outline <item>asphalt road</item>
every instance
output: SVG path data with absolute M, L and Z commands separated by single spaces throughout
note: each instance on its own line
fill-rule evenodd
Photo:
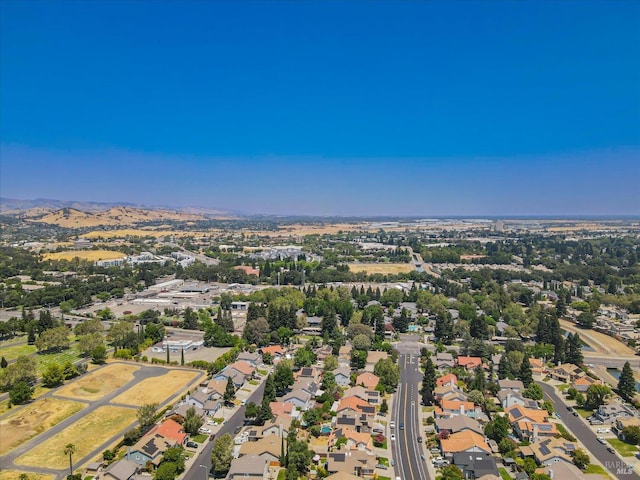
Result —
M 569 431 L 578 439 L 582 442 L 591 457 L 595 457 L 613 476 L 621 480 L 640 480 L 640 476 L 635 472 L 629 469 L 623 457 L 606 451 L 608 445 L 603 445 L 598 442 L 596 434 L 593 432 L 584 419 L 575 416 L 567 410 L 566 403 L 557 395 L 556 391 L 552 386 L 542 382 L 536 382 L 541 386 L 546 397 L 550 399 L 553 404 L 554 408 Z
M 208 441 L 200 452 L 191 464 L 189 469 L 182 478 L 185 480 L 206 480 L 209 476 L 212 464 L 211 459 L 211 454 L 213 447 L 214 441 Z M 230 433 L 234 437 L 233 431 L 236 427 L 244 425 L 245 413 L 245 406 L 241 405 L 233 415 L 220 428 L 216 433 L 216 438 L 226 433 Z M 264 380 L 253 393 L 248 397 L 247 402 L 253 402 L 257 404 L 261 404 L 265 385 Z M 200 467 L 202 464 L 205 468 Z
M 407 336 L 403 338 L 401 343 L 397 348 L 400 353 L 398 361 L 400 368 L 400 383 L 394 399 L 392 417 L 397 427 L 392 431 L 397 438 L 392 444 L 392 452 L 395 463 L 396 476 L 404 480 L 426 480 L 430 478 L 426 462 L 421 457 L 424 453 L 423 444 L 417 442 L 417 437 L 422 436 L 420 418 L 420 400 L 419 391 L 422 373 L 419 369 L 419 352 L 418 337 Z M 400 424 L 404 424 L 404 429 L 400 429 Z

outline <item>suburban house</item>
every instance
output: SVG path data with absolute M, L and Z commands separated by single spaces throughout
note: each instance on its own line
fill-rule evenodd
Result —
M 226 367 L 225 369 L 234 370 L 242 374 L 247 378 L 252 377 L 256 369 L 255 365 L 253 365 L 245 361 L 240 360 L 236 360 L 236 361 Z
M 495 459 L 491 454 L 483 452 L 461 452 L 459 453 L 454 453 L 452 459 L 452 464 L 457 466 L 462 471 L 464 479 L 488 479 L 491 475 L 499 480 L 500 476 Z
M 438 369 L 451 368 L 455 367 L 455 360 L 452 354 L 448 352 L 440 352 L 436 353 L 435 364 Z
M 374 371 L 375 364 L 380 360 L 389 358 L 388 353 L 383 351 L 369 351 L 368 354 L 366 363 L 365 367 L 365 371 L 372 372 Z
M 176 445 L 183 445 L 187 442 L 188 434 L 184 430 L 182 425 L 175 421 L 171 419 L 167 419 L 160 424 L 155 426 L 149 433 L 154 433 L 158 434 L 162 436 L 166 439 L 174 441 Z
M 376 456 L 360 451 L 356 450 L 354 451 L 341 451 L 328 453 L 327 458 L 326 469 L 328 473 L 333 474 L 340 472 L 353 472 L 356 477 L 369 477 L 373 476 L 377 462 Z
M 550 371 L 550 376 L 554 379 L 560 381 L 564 383 L 571 383 L 578 378 L 584 375 L 584 373 L 580 367 L 570 363 L 565 363 L 558 366 Z
M 542 360 L 541 359 L 533 358 L 529 358 L 529 362 L 531 366 L 532 372 L 535 375 L 540 375 L 544 374 L 546 369 L 544 364 Z
M 374 390 L 380 381 L 379 377 L 374 374 L 370 372 L 364 372 L 357 376 L 355 383 L 357 385 L 361 385 L 368 389 Z
M 121 459 L 111 464 L 101 476 L 102 478 L 110 480 L 129 480 L 133 476 L 134 476 L 140 467 L 138 463 L 125 459 Z
M 446 387 L 448 386 L 457 388 L 458 384 L 458 379 L 456 375 L 452 373 L 449 373 L 436 379 L 436 383 L 437 387 Z
M 264 459 L 268 462 L 279 460 L 282 453 L 282 438 L 278 435 L 269 435 L 255 441 L 249 441 L 242 444 L 239 451 L 240 456 L 248 455 L 249 456 L 256 456 Z
M 437 432 L 442 432 L 446 431 L 451 434 L 469 430 L 481 435 L 485 434 L 483 428 L 477 420 L 461 415 L 450 417 L 451 418 L 439 418 L 435 420 L 435 424 Z
M 381 396 L 379 391 L 375 390 L 369 390 L 363 387 L 358 385 L 347 389 L 344 393 L 344 397 L 353 396 L 357 397 L 367 402 L 372 405 L 376 405 L 381 403 Z
M 269 354 L 274 360 L 278 360 L 283 357 L 285 353 L 283 349 L 280 345 L 273 345 L 271 346 L 263 347 L 257 351 L 264 357 L 265 354 Z
M 599 384 L 603 383 L 599 380 L 594 379 L 587 375 L 583 375 L 575 379 L 571 384 L 572 387 L 579 392 L 585 393 L 591 385 L 595 384 Z
M 524 384 L 519 380 L 515 380 L 503 379 L 498 381 L 498 385 L 501 390 L 509 389 L 517 393 L 521 393 L 525 389 Z
M 333 371 L 335 380 L 338 385 L 342 387 L 346 387 L 350 385 L 350 381 L 351 369 L 349 366 L 344 365 Z
M 482 365 L 482 358 L 480 357 L 462 356 L 458 356 L 457 361 L 457 365 L 464 368 L 469 371 L 473 370 Z
M 168 440 L 159 434 L 151 432 L 139 439 L 137 443 L 131 447 L 130 451 L 127 452 L 126 457 L 130 461 L 134 462 L 139 466 L 144 466 L 149 462 L 155 466 L 153 467 L 158 467 L 162 459 L 162 456 L 166 450 L 177 445 L 175 441 Z
M 355 413 L 363 412 L 366 413 L 375 414 L 375 407 L 371 406 L 368 402 L 358 397 L 354 396 L 345 396 L 340 400 L 335 413 L 341 413 L 345 411 L 351 411 Z
M 519 405 L 527 408 L 534 409 L 539 408 L 538 403 L 534 400 L 524 397 L 521 394 L 509 389 L 499 391 L 496 395 L 503 409 L 507 410 L 508 409 L 515 405 Z
M 293 403 L 289 402 L 270 402 L 270 407 L 274 417 L 287 418 L 291 419 L 299 417 L 299 413 L 296 407 Z
M 296 388 L 290 392 L 283 397 L 282 401 L 286 403 L 291 403 L 296 406 L 300 410 L 305 411 L 309 409 L 312 403 L 313 397 L 308 391 L 302 388 Z
M 461 390 L 457 387 L 451 386 L 444 386 L 440 387 L 436 387 L 434 390 L 434 398 L 437 403 L 443 400 L 452 400 L 467 401 L 467 395 Z
M 247 378 L 248 377 L 235 369 L 231 369 L 229 365 L 221 371 L 214 376 L 213 375 L 213 380 L 227 382 L 229 377 L 231 378 L 235 388 L 237 389 L 241 388 L 244 384 Z
M 539 437 L 553 437 L 559 433 L 556 424 L 548 422 L 549 413 L 545 410 L 539 409 L 532 409 L 516 405 L 507 410 L 509 416 L 509 420 L 513 428 L 516 435 L 523 440 L 535 442 Z
M 245 455 L 231 462 L 231 467 L 226 477 L 227 480 L 262 480 L 267 477 L 269 462 L 263 457 L 255 455 Z
M 338 355 L 338 361 L 341 365 L 345 365 L 349 366 L 350 365 L 351 357 L 352 346 L 350 345 L 345 345 L 341 347 L 340 347 Z
M 616 401 L 611 401 L 610 403 L 602 405 L 594 412 L 594 416 L 598 419 L 606 423 L 611 423 L 619 419 L 629 418 L 634 417 L 634 412 L 629 408 Z
M 472 402 L 455 400 L 442 400 L 440 403 L 440 407 L 436 406 L 435 409 L 435 418 L 446 417 L 450 417 L 460 415 L 464 415 L 473 418 L 479 417 L 482 413 L 481 407 L 476 407 Z
M 206 389 L 200 389 L 193 393 L 186 396 L 183 404 L 195 407 L 202 410 L 207 415 L 212 416 L 219 411 L 222 405 L 220 401 L 212 399 L 216 392 L 211 392 Z M 224 382 L 226 386 L 226 380 Z
M 238 361 L 242 361 L 250 364 L 256 368 L 261 361 L 261 356 L 257 353 L 252 353 L 247 351 L 243 351 L 238 355 L 237 359 Z
M 625 417 L 623 418 L 619 418 L 615 420 L 613 429 L 616 434 L 621 440 L 625 441 L 625 437 L 622 430 L 626 427 L 635 426 L 640 427 L 640 418 L 634 417 L 629 418 Z
M 348 427 L 337 429 L 329 435 L 329 444 L 334 446 L 338 439 L 343 437 L 347 439 L 346 448 L 349 450 L 359 450 L 368 454 L 373 455 L 373 442 L 370 433 L 361 433 Z
M 537 463 L 541 465 L 548 466 L 563 461 L 569 463 L 573 462 L 571 454 L 576 448 L 575 444 L 562 438 L 548 438 L 530 445 L 521 447 L 521 453 L 525 456 L 533 456 Z
M 484 452 L 490 454 L 491 450 L 484 436 L 470 430 L 465 430 L 450 435 L 446 438 L 440 440 L 442 454 L 449 457 L 451 457 L 454 453 L 467 452 L 475 453 L 480 452 Z

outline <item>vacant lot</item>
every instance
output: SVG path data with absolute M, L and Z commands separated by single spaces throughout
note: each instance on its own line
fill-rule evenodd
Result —
M 415 267 L 411 264 L 374 263 L 364 264 L 356 263 L 348 264 L 350 271 L 355 272 L 363 271 L 370 275 L 373 274 L 384 274 L 382 275 L 391 274 L 406 273 L 414 271 Z
M 29 480 L 53 480 L 55 477 L 51 475 L 40 474 L 36 473 L 19 471 L 13 470 L 0 470 L 0 480 L 20 480 L 20 474 L 26 474 Z
M 75 463 L 80 464 L 81 459 L 115 435 L 119 433 L 136 420 L 136 409 L 110 406 L 104 406 L 83 417 L 72 425 L 18 458 L 15 463 L 19 465 L 25 465 L 38 467 L 44 465 L 54 469 L 63 469 L 69 465 L 69 458 L 64 453 L 65 445 L 72 443 L 76 446 Z
M 111 402 L 116 403 L 140 406 L 151 403 L 156 403 L 160 404 L 172 396 L 178 393 L 187 386 L 189 382 L 199 375 L 199 373 L 190 371 L 180 370 L 172 370 L 163 375 L 147 379 L 138 383 L 120 395 L 114 398 Z
M 98 238 L 110 239 L 111 238 L 140 237 L 152 237 L 156 238 L 168 236 L 175 236 L 196 235 L 192 232 L 165 230 L 130 229 L 118 229 L 120 230 L 100 231 L 93 231 L 83 235 L 83 238 L 93 239 Z
M 117 259 L 126 257 L 125 253 L 108 250 L 87 250 L 85 251 L 75 251 L 59 252 L 44 254 L 43 256 L 45 260 L 71 260 L 75 258 L 92 261 Z
M 134 365 L 124 364 L 112 364 L 81 377 L 75 381 L 59 389 L 56 393 L 56 395 L 93 401 L 98 400 L 117 389 L 121 387 L 133 379 L 133 374 L 140 368 Z
M 13 449 L 79 411 L 86 406 L 80 403 L 67 400 L 57 399 L 49 397 L 36 401 L 22 409 L 0 421 L 0 429 L 2 432 L 2 442 L 0 442 L 0 455 L 4 455 Z

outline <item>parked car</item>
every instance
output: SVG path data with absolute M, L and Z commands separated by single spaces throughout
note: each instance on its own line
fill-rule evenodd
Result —
M 390 441 L 395 441 L 395 434 L 391 434 L 390 439 L 392 440 Z
M 613 454 L 617 453 L 616 452 L 614 448 L 610 446 L 608 448 L 607 446 L 607 451 L 608 451 Z
M 606 441 L 605 438 L 601 437 L 597 437 L 597 441 L 602 444 L 605 445 L 608 443 Z
M 423 441 L 422 437 L 418 436 L 420 437 L 417 437 L 417 441 L 418 443 L 422 443 Z
M 190 448 L 198 448 L 198 444 L 192 441 L 188 441 L 186 444 L 187 447 Z
M 610 429 L 606 428 L 598 428 L 596 432 L 599 434 L 603 434 L 611 432 L 610 431 Z
M 391 429 L 394 429 L 395 427 L 395 423 L 394 421 L 390 421 L 389 425 Z
M 240 426 L 236 426 L 233 431 L 235 433 L 233 434 L 237 434 L 241 431 L 242 427 Z
M 199 430 L 200 433 L 209 434 L 213 433 L 212 432 L 212 430 L 208 428 L 202 427 Z

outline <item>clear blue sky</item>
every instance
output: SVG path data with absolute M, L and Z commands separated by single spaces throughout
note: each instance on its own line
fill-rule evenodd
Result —
M 45 198 L 206 206 L 254 213 L 370 215 L 466 215 L 640 214 L 640 2 L 451 1 L 340 2 L 102 1 L 73 2 L 4 0 L 0 2 L 0 195 L 12 198 Z

